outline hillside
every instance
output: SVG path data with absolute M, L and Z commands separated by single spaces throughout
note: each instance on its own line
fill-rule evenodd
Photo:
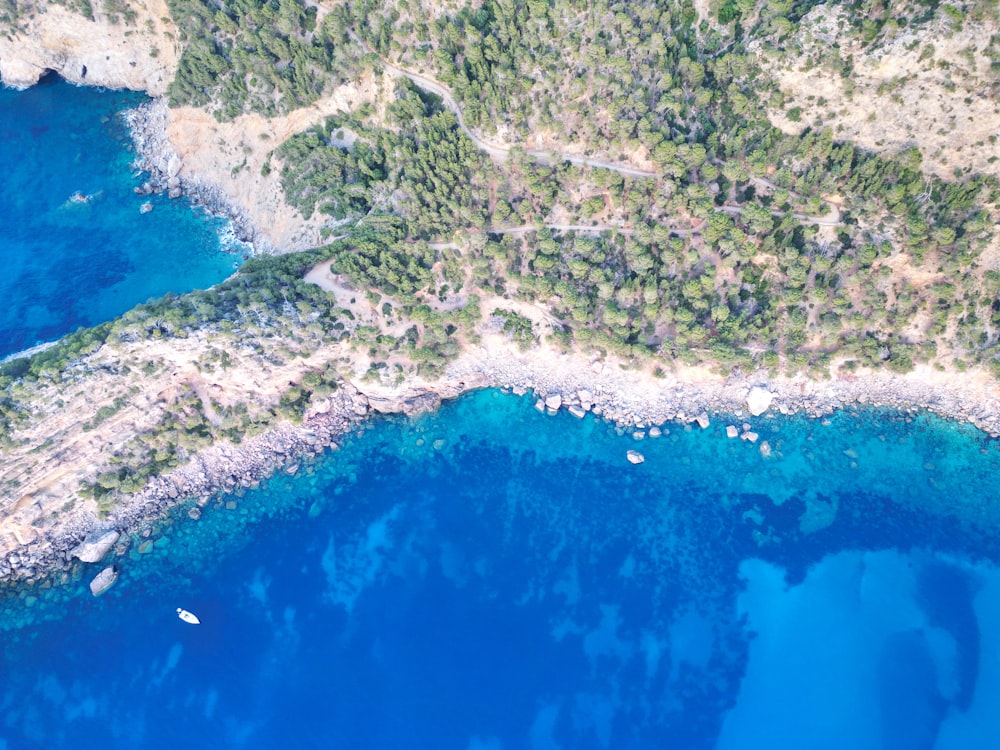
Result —
M 492 335 L 538 358 L 545 351 L 643 373 L 648 377 L 729 379 L 816 384 L 883 377 L 925 396 L 945 383 L 964 394 L 995 394 L 1000 334 L 1000 243 L 998 239 L 996 3 L 904 8 L 785 3 L 475 2 L 256 0 L 24 5 L 1 0 L 8 33 L 0 38 L 0 73 L 8 84 L 30 84 L 47 67 L 76 82 L 139 88 L 167 97 L 139 116 L 144 162 L 163 189 L 210 189 L 252 224 L 260 244 L 289 254 L 255 259 L 224 286 L 146 305 L 47 352 L 0 367 L 0 479 L 7 514 L 28 510 L 26 524 L 50 528 L 53 510 L 76 518 L 111 514 L 144 486 L 187 466 L 213 444 L 237 445 L 245 438 L 309 416 L 330 390 L 364 383 L 388 393 L 454 381 L 454 367 Z M 945 411 L 992 424 L 991 415 L 962 407 Z

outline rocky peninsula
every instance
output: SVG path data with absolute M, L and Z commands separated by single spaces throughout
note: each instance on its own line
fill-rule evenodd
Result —
M 451 364 L 442 378 L 430 382 L 417 377 L 399 386 L 347 380 L 331 397 L 311 407 L 301 424 L 285 423 L 238 445 L 222 442 L 196 453 L 188 463 L 167 475 L 151 480 L 143 490 L 125 499 L 103 520 L 88 511 L 59 520 L 38 534 L 25 535 L 23 526 L 10 525 L 21 513 L 8 514 L 4 553 L 0 556 L 0 581 L 30 585 L 79 564 L 76 552 L 83 539 L 112 532 L 128 536 L 150 525 L 179 503 L 205 504 L 218 493 L 253 487 L 276 471 L 294 471 L 302 459 L 336 448 L 339 438 L 363 421 L 384 414 L 414 415 L 437 408 L 442 402 L 478 388 L 497 388 L 517 394 L 534 393 L 539 411 L 564 410 L 582 418 L 588 414 L 613 423 L 638 439 L 689 424 L 704 430 L 714 423 L 724 423 L 745 440 L 756 441 L 753 426 L 779 415 L 805 415 L 818 419 L 836 411 L 872 407 L 915 414 L 925 410 L 945 418 L 968 422 L 993 436 L 1000 436 L 1000 391 L 991 379 L 966 372 L 962 377 L 924 370 L 905 376 L 870 374 L 826 381 L 733 373 L 725 378 L 700 368 L 676 367 L 673 372 L 653 374 L 653 366 L 638 368 L 613 359 L 564 353 L 543 344 L 525 353 L 500 333 L 490 331 L 486 321 L 482 341 Z M 106 549 L 105 561 L 127 552 L 126 544 Z M 758 446 L 766 458 L 767 445 Z

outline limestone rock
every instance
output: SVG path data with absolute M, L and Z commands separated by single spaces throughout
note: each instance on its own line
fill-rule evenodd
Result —
M 643 463 L 645 459 L 643 455 L 637 451 L 633 450 L 628 450 L 626 456 L 628 461 L 633 464 L 639 464 Z
M 99 596 L 112 586 L 118 580 L 118 572 L 114 566 L 109 566 L 101 571 L 91 582 L 89 586 L 92 594 L 95 596 Z
M 741 434 L 741 439 L 754 443 L 758 440 L 759 436 L 757 432 L 749 431 Z
M 182 166 L 182 161 L 180 156 L 175 153 L 170 157 L 167 169 L 168 177 L 172 178 L 178 175 Z
M 562 406 L 562 398 L 560 394 L 556 393 L 548 396 L 545 400 L 545 404 L 546 408 L 552 411 L 556 411 Z
M 404 400 L 402 406 L 402 410 L 405 415 L 411 417 L 434 411 L 440 407 L 441 403 L 441 397 L 436 393 L 428 391 L 410 397 Z
M 726 428 L 726 434 L 728 438 L 733 439 L 738 437 L 739 433 L 738 428 L 734 425 L 728 425 Z
M 769 408 L 773 399 L 773 394 L 765 388 L 758 386 L 754 386 L 749 392 L 746 399 L 746 403 L 748 410 L 752 416 L 759 416 L 766 412 Z
M 71 555 L 77 558 L 83 562 L 94 563 L 102 559 L 120 538 L 119 532 L 115 530 L 93 531 L 76 547 L 72 550 Z
M 580 406 L 572 405 L 568 407 L 569 413 L 575 417 L 582 419 L 586 414 L 586 410 Z
M 710 425 L 710 419 L 707 413 L 703 412 L 697 416 L 695 420 L 699 425 L 703 429 L 707 429 Z

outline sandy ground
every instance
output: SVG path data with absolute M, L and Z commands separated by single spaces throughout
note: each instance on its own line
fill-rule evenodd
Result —
M 851 140 L 863 147 L 888 155 L 917 144 L 923 155 L 923 171 L 953 181 L 958 174 L 979 173 L 1000 176 L 1000 146 L 989 139 L 997 134 L 997 124 L 1000 120 L 1000 99 L 991 91 L 991 60 L 985 50 L 990 39 L 1000 28 L 996 19 L 975 23 L 968 20 L 960 30 L 943 14 L 916 33 L 903 31 L 890 40 L 880 41 L 865 49 L 849 38 L 841 8 L 822 4 L 809 13 L 798 26 L 795 38 L 786 45 L 788 51 L 780 57 L 756 44 L 758 60 L 775 79 L 786 98 L 781 109 L 769 109 L 769 119 L 785 132 L 798 133 L 808 126 L 831 127 L 837 140 Z M 854 62 L 850 79 L 840 76 L 840 69 L 846 60 Z M 799 122 L 788 120 L 787 111 L 796 106 L 803 110 Z
M 272 246 L 283 252 L 306 249 L 321 244 L 320 230 L 327 225 L 334 225 L 329 217 L 316 214 L 306 221 L 297 210 L 285 204 L 280 183 L 280 164 L 273 158 L 271 174 L 263 175 L 262 169 L 271 152 L 290 137 L 324 121 L 327 116 L 340 112 L 347 112 L 372 98 L 374 90 L 370 74 L 360 82 L 343 85 L 311 106 L 297 110 L 285 116 L 268 119 L 256 114 L 243 115 L 230 122 L 221 123 L 208 113 L 198 108 L 182 107 L 168 110 L 167 135 L 181 159 L 180 177 L 217 187 L 230 202 L 244 211 L 257 230 L 265 236 Z

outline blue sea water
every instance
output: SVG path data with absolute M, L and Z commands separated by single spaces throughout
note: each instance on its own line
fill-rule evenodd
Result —
M 104 563 L 82 566 L 66 588 L 23 590 L 0 609 L 0 748 L 453 748 L 457 750 L 613 748 L 827 749 L 996 748 L 1000 737 L 1000 516 L 999 445 L 971 428 L 920 415 L 865 410 L 820 420 L 778 417 L 751 420 L 774 453 L 767 458 L 751 443 L 726 439 L 722 416 L 705 431 L 673 425 L 664 437 L 637 442 L 597 419 L 539 415 L 527 399 L 484 390 L 415 420 L 379 419 L 346 439 L 340 449 L 248 492 L 218 497 L 192 522 L 181 507 L 173 520 L 134 540 L 118 564 L 122 577 L 104 597 L 92 598 L 85 585 Z M 196 612 L 203 624 L 189 626 L 174 616 L 178 605 Z M 643 451 L 646 462 L 634 467 L 624 459 L 630 447 Z
M 78 328 L 108 321 L 149 298 L 211 286 L 226 278 L 243 258 L 220 247 L 220 233 L 226 222 L 192 209 L 187 200 L 169 200 L 165 195 L 139 196 L 132 190 L 145 180 L 129 167 L 135 157 L 120 111 L 141 104 L 143 96 L 133 92 L 95 90 L 50 79 L 24 92 L 0 88 L 0 258 L 0 357 L 61 336 Z M 142 214 L 139 207 L 149 201 L 154 210 Z M 70 200 L 76 193 L 86 197 L 86 203 Z

